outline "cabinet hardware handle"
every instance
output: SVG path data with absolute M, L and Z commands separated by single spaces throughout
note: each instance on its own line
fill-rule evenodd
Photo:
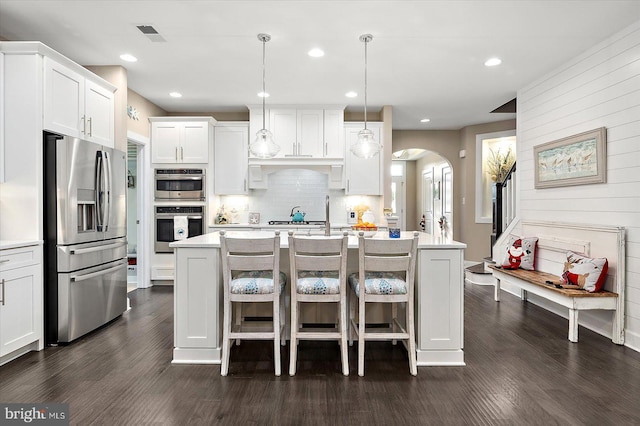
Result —
M 175 150 L 175 158 L 177 162 L 179 158 L 178 155 L 178 147 L 176 147 Z
M 9 262 L 11 260 L 9 259 L 2 259 L 4 260 L 0 260 L 0 264 L 3 263 Z
M 5 279 L 2 279 L 1 283 L 2 287 L 2 293 L 1 291 L 2 299 L 1 301 L 0 301 L 3 307 L 5 304 L 5 288 L 6 286 Z
M 91 117 L 87 119 L 89 126 L 89 135 L 91 138 L 92 134 L 92 119 Z
M 350 180 L 347 180 L 347 191 L 351 190 L 350 189 Z
M 297 155 L 296 150 L 296 144 L 295 141 L 292 145 L 292 151 L 293 155 Z
M 80 118 L 82 122 L 82 128 L 81 133 L 85 134 L 86 132 L 86 126 L 85 117 L 84 115 Z
M 180 147 L 181 156 L 180 158 L 183 162 L 184 158 L 183 151 L 183 147 Z
M 246 192 L 247 190 L 247 182 L 246 177 L 243 182 L 243 186 L 244 190 L 242 191 Z
M 325 142 L 324 147 L 325 145 L 325 153 L 324 151 L 325 158 L 328 154 L 328 143 Z

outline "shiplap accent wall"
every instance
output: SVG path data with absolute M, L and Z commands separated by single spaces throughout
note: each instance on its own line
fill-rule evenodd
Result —
M 627 279 L 626 316 L 626 345 L 640 351 L 640 21 L 590 49 L 551 73 L 518 91 L 517 146 L 520 218 L 524 220 L 538 220 L 622 226 L 626 228 L 626 275 Z M 534 190 L 533 146 L 597 128 L 607 127 L 607 183 L 599 184 Z M 591 320 L 597 322 L 599 318 L 596 314 Z

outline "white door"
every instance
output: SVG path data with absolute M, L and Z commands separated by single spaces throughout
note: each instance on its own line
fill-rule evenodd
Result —
M 446 228 L 445 230 L 449 236 L 452 236 L 453 228 L 453 191 L 452 172 L 451 167 L 447 166 L 442 168 L 442 214 L 446 219 Z
M 425 232 L 431 234 L 433 233 L 434 216 L 434 188 L 433 171 L 430 170 L 423 173 L 423 192 L 422 196 L 423 204 L 424 228 Z

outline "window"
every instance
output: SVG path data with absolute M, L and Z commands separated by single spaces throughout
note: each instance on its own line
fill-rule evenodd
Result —
M 516 150 L 516 141 L 515 130 L 476 135 L 476 180 L 475 213 L 476 223 L 492 223 L 493 209 L 492 202 L 494 186 L 495 182 L 503 177 L 515 160 Z

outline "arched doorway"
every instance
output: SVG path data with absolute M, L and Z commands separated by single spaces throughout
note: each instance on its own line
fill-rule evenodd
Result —
M 453 195 L 453 172 L 451 164 L 443 157 L 435 152 L 423 149 L 405 149 L 393 153 L 392 168 L 392 204 L 398 211 L 393 212 L 401 218 L 401 230 L 422 230 L 428 233 L 440 233 L 440 221 L 448 236 L 453 236 L 453 212 L 454 208 Z M 400 176 L 398 169 L 403 171 Z

